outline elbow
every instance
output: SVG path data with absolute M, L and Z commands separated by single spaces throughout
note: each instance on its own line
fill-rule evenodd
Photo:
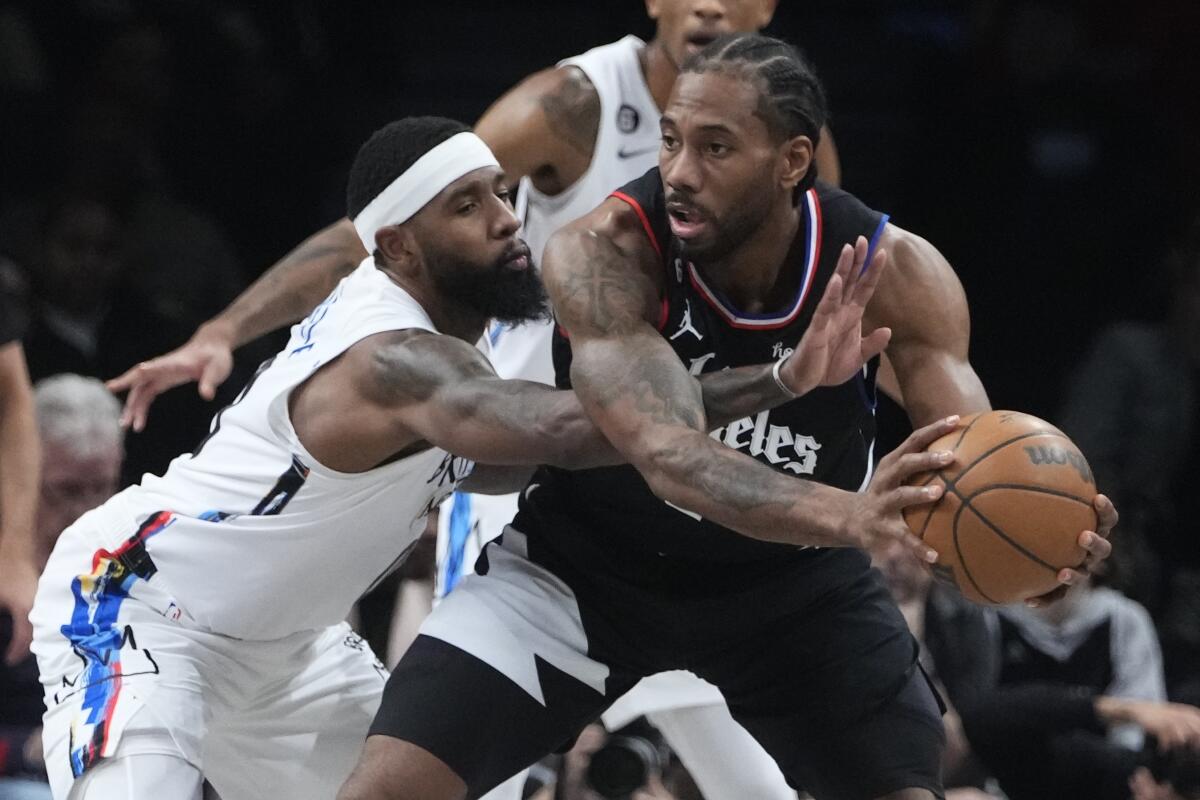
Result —
M 572 414 L 548 414 L 537 420 L 536 438 L 543 443 L 543 462 L 552 466 L 568 469 L 578 469 L 590 466 L 590 455 L 594 447 L 594 429 L 586 419 Z
M 669 504 L 680 506 L 684 501 L 680 476 L 686 474 L 689 469 L 686 447 L 676 444 L 665 443 L 646 448 L 642 452 L 635 454 L 631 460 L 655 496 Z

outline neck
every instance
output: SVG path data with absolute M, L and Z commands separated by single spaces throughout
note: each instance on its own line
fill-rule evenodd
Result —
M 696 264 L 740 310 L 752 314 L 769 313 L 792 301 L 797 276 L 785 268 L 801 219 L 800 208 L 787 203 L 775 203 L 775 208 L 751 236 L 722 259 Z
M 439 333 L 456 337 L 474 345 L 482 336 L 489 321 L 487 317 L 474 310 L 440 296 L 427 282 L 414 280 L 389 268 L 382 271 L 394 283 L 406 291 L 422 308 L 428 315 Z
M 678 65 L 673 61 L 657 37 L 644 47 L 639 53 L 639 60 L 644 78 L 657 107 L 661 110 L 665 108 L 675 81 L 679 73 Z

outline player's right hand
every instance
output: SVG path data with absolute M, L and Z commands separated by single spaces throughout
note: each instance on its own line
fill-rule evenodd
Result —
M 920 473 L 939 469 L 951 463 L 955 456 L 949 451 L 925 452 L 928 445 L 959 427 L 959 416 L 951 416 L 916 430 L 896 449 L 881 459 L 867 490 L 860 495 L 847 523 L 847 532 L 852 541 L 857 538 L 861 548 L 871 551 L 898 541 L 911 550 L 918 559 L 927 564 L 935 563 L 939 555 L 909 528 L 901 513 L 907 506 L 934 502 L 942 496 L 941 485 L 915 486 L 905 485 L 908 479 Z
M 120 420 L 122 426 L 139 432 L 144 429 L 150 406 L 156 397 L 163 392 L 188 382 L 197 381 L 199 395 L 206 400 L 212 400 L 218 387 L 228 378 L 233 366 L 233 340 L 218 328 L 206 325 L 201 327 L 184 345 L 166 354 L 141 363 L 106 383 L 107 388 L 114 393 L 129 391 Z

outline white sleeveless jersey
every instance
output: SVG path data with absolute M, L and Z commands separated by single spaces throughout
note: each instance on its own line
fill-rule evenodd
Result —
M 540 264 L 545 245 L 553 231 L 593 210 L 612 192 L 657 165 L 660 140 L 659 111 L 645 81 L 638 56 L 645 44 L 633 35 L 560 62 L 559 66 L 574 66 L 582 70 L 595 87 L 601 104 L 600 123 L 591 162 L 586 172 L 562 193 L 550 197 L 536 190 L 528 178 L 521 180 L 516 206 L 535 264 Z M 451 588 L 461 573 L 469 570 L 483 543 L 496 537 L 516 514 L 516 495 L 497 497 L 459 496 L 455 504 L 445 503 L 439 520 L 438 595 Z M 490 333 L 494 367 L 501 378 L 529 380 L 554 385 L 554 372 L 551 355 L 552 323 L 531 322 L 515 327 L 495 325 Z
M 145 539 L 145 548 L 157 570 L 153 577 L 192 619 L 215 632 L 239 638 L 272 639 L 337 623 L 345 618 L 356 600 L 401 560 L 425 528 L 427 515 L 470 471 L 472 464 L 434 448 L 362 473 L 346 474 L 325 467 L 306 451 L 289 420 L 288 401 L 291 391 L 321 367 L 367 336 L 391 330 L 414 329 L 437 331 L 422 307 L 367 259 L 306 319 L 292 328 L 288 345 L 258 371 L 233 404 L 214 416 L 209 435 L 193 453 L 174 458 L 163 477 L 148 475 L 101 508 L 106 547 L 120 546 L 133 527 L 161 511 L 170 512 L 169 521 Z
M 546 242 L 557 229 L 593 210 L 612 192 L 657 165 L 660 140 L 659 121 L 660 113 L 645 81 L 638 57 L 645 44 L 637 37 L 631 35 L 559 63 L 581 69 L 595 87 L 600 100 L 600 123 L 591 162 L 586 172 L 565 191 L 551 197 L 538 191 L 527 176 L 520 183 L 517 201 L 518 216 L 523 220 L 523 236 L 539 265 Z M 550 354 L 552 324 L 528 323 L 516 328 L 500 330 L 495 340 L 496 368 L 501 377 L 526 379 L 552 384 L 554 380 Z

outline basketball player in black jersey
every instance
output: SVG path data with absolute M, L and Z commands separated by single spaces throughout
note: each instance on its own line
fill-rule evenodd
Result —
M 574 387 L 585 409 L 631 465 L 575 472 L 543 468 L 525 491 L 518 519 L 482 555 L 476 570 L 437 608 L 394 673 L 360 763 L 339 798 L 473 798 L 543 752 L 561 745 L 641 676 L 668 669 L 689 669 L 720 687 L 734 715 L 774 756 L 791 782 L 821 800 L 922 800 L 942 796 L 938 762 L 943 739 L 937 697 L 917 665 L 915 642 L 863 550 L 908 535 L 899 507 L 933 498 L 897 488 L 925 456 L 917 453 L 959 414 L 988 409 L 987 395 L 967 360 L 968 316 L 962 288 L 938 250 L 845 193 L 811 181 L 809 167 L 825 114 L 820 85 L 790 45 L 762 36 L 740 35 L 718 39 L 686 64 L 663 117 L 660 166 L 551 238 L 542 266 L 561 328 L 555 354 L 558 384 Z M 887 350 L 914 425 L 926 425 L 872 472 L 874 364 L 840 384 L 793 399 L 785 380 L 750 388 L 770 411 L 740 419 L 710 437 L 696 376 L 776 357 L 783 363 L 801 338 L 846 241 L 856 241 L 856 263 L 875 269 L 883 256 L 867 257 L 868 249 L 886 250 L 892 260 L 865 312 L 864 328 L 891 329 Z M 1098 532 L 1080 532 L 1086 563 L 1058 576 L 1067 585 L 1107 554 L 1115 510 L 1104 497 L 1097 498 Z

